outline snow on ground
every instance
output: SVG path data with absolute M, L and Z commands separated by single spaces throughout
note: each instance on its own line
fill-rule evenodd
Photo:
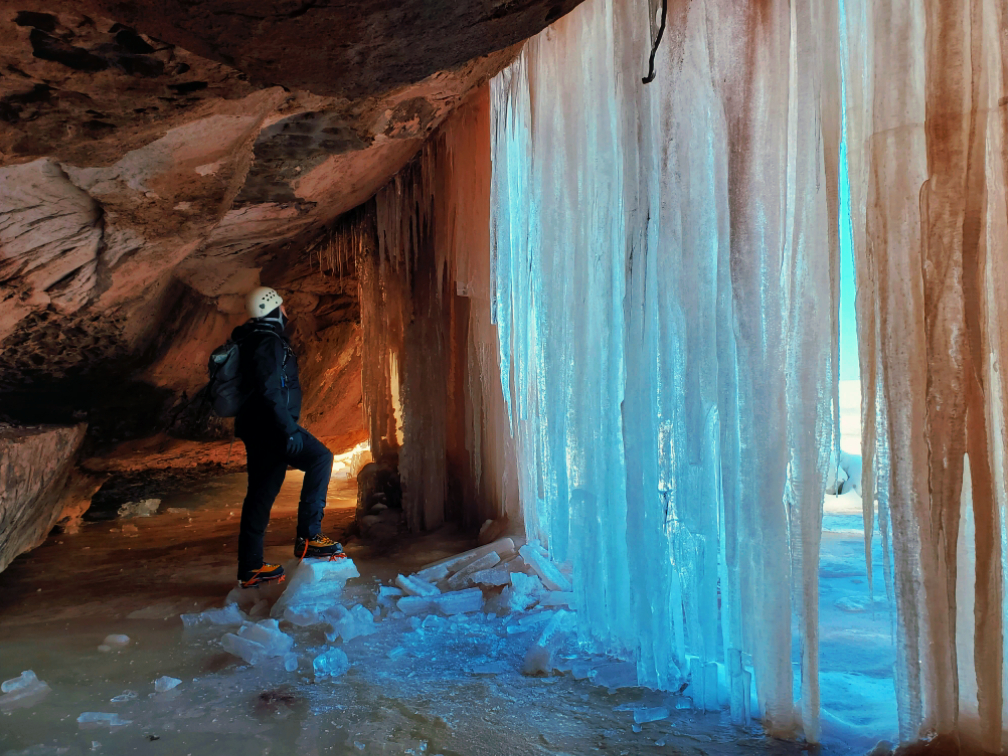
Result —
M 860 381 L 839 381 L 839 406 L 841 442 L 841 450 L 845 452 L 859 456 L 861 455 L 861 392 Z
M 820 568 L 820 685 L 822 696 L 824 738 L 838 737 L 850 744 L 869 748 L 881 738 L 895 741 L 898 729 L 893 669 L 895 654 L 892 631 L 893 605 L 886 595 L 883 573 L 882 547 L 876 514 L 872 534 L 872 583 L 870 592 L 867 576 L 861 495 L 850 491 L 842 496 L 825 496 Z M 848 454 L 860 456 L 860 382 L 843 380 L 840 384 L 840 411 L 841 449 Z
M 872 593 L 868 585 L 860 497 L 852 492 L 841 496 L 826 496 L 820 565 L 820 681 L 824 722 L 824 737 L 838 736 L 853 746 L 857 741 L 869 748 L 880 739 L 895 740 L 898 729 L 893 671 L 895 652 L 892 637 L 892 604 L 887 600 L 883 577 L 881 541 L 876 523 L 872 540 Z

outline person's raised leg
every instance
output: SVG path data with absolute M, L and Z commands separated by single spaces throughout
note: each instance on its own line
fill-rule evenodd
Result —
M 301 428 L 303 443 L 302 452 L 287 458 L 291 465 L 305 472 L 304 480 L 299 505 L 295 552 L 297 556 L 328 556 L 341 552 L 339 545 L 329 539 L 318 539 L 322 534 L 322 522 L 329 483 L 332 471 L 333 455 L 319 440 Z
M 257 570 L 263 566 L 263 544 L 272 506 L 284 481 L 287 465 L 282 449 L 272 440 L 249 439 L 245 442 L 247 453 L 248 489 L 242 508 L 239 538 L 239 580 L 245 581 Z

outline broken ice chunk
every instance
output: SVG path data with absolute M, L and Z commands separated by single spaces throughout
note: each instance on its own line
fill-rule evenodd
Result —
M 449 563 L 436 563 L 423 568 L 413 576 L 431 582 L 435 582 L 444 579 L 449 573 Z
M 177 687 L 182 681 L 179 679 L 168 676 L 162 676 L 155 681 L 155 693 L 165 693 Z
M 78 724 L 82 729 L 90 727 L 107 727 L 111 728 L 129 725 L 132 721 L 121 719 L 117 713 L 94 712 L 83 712 L 77 719 Z
M 526 544 L 518 551 L 528 566 L 532 568 L 542 581 L 549 590 L 568 592 L 572 590 L 570 582 L 553 563 L 531 544 Z
M 398 609 L 408 616 L 416 615 L 421 613 L 425 613 L 433 610 L 433 605 L 431 599 L 426 597 L 407 596 L 398 600 L 396 605 Z
M 594 668 L 592 662 L 588 661 L 576 661 L 571 664 L 571 675 L 576 680 L 586 680 L 591 678 Z
M 269 619 L 255 623 L 245 622 L 236 634 L 228 633 L 223 636 L 221 643 L 225 650 L 254 666 L 266 659 L 283 656 L 291 650 L 293 639 L 285 633 L 279 630 L 276 620 Z
M 380 586 L 378 593 L 378 604 L 385 606 L 393 604 L 396 600 L 404 595 L 403 590 L 397 587 L 389 586 Z
M 527 611 L 536 605 L 543 590 L 543 584 L 537 576 L 520 573 L 511 573 L 511 588 L 507 590 L 507 602 L 512 611 Z
M 313 625 L 318 624 L 321 620 L 315 608 L 310 606 L 301 606 L 297 607 L 289 606 L 284 610 L 283 619 L 298 627 L 309 627 Z
M 396 579 L 396 584 L 405 594 L 415 596 L 430 596 L 437 595 L 441 593 L 440 589 L 423 579 L 416 576 L 406 576 L 399 574 Z
M 284 667 L 286 672 L 293 672 L 297 670 L 299 663 L 298 655 L 294 653 L 289 653 L 284 656 Z
M 19 677 L 6 680 L 0 686 L 0 692 L 5 693 L 19 692 L 30 688 L 39 682 L 37 677 L 32 670 L 24 670 Z
M 545 607 L 556 607 L 561 606 L 572 607 L 574 603 L 574 592 L 549 591 L 539 600 L 539 605 Z
M 442 594 L 438 596 L 429 597 L 407 596 L 400 599 L 397 603 L 398 609 L 408 616 L 437 611 L 447 615 L 452 615 L 482 610 L 483 600 L 483 593 L 478 587 L 466 590 Z
M 482 610 L 483 595 L 479 587 L 465 590 L 445 594 L 435 599 L 435 604 L 440 611 L 447 615 L 453 615 Z
M 24 670 L 19 677 L 4 681 L 0 686 L 3 695 L 0 695 L 0 711 L 8 711 L 18 708 L 27 708 L 39 702 L 48 695 L 51 689 L 47 684 L 39 680 L 32 670 Z
M 116 649 L 120 649 L 126 647 L 130 642 L 129 636 L 122 634 L 109 634 L 104 640 L 101 645 L 97 646 L 99 651 L 106 653 Z
M 499 560 L 503 560 L 512 556 L 516 550 L 514 541 L 510 538 L 503 538 L 489 544 L 426 566 L 414 575 L 430 582 L 435 582 L 443 579 L 451 573 L 457 572 L 477 560 L 492 552 L 498 555 Z
M 650 707 L 648 708 L 640 708 L 634 709 L 634 720 L 636 724 L 640 724 L 663 720 L 668 718 L 670 714 L 669 710 L 664 707 Z
M 481 570 L 475 572 L 470 575 L 471 582 L 482 586 L 491 587 L 498 587 L 510 584 L 510 572 L 505 566 L 497 566 L 493 568 Z
M 350 665 L 348 658 L 344 652 L 337 648 L 330 648 L 316 657 L 313 661 L 314 672 L 317 679 L 330 678 L 334 678 L 343 674 L 348 670 Z
M 258 664 L 267 657 L 264 647 L 260 644 L 231 633 L 226 633 L 221 640 L 221 644 L 224 650 L 229 653 L 242 659 L 247 663 L 254 666 Z
M 505 661 L 491 661 L 491 662 L 476 664 L 471 669 L 472 674 L 479 675 L 498 675 L 507 673 L 512 670 Z
M 181 615 L 181 619 L 186 629 L 191 629 L 201 625 L 213 625 L 218 626 L 241 625 L 244 618 L 237 604 L 229 603 L 225 607 L 211 609 L 198 613 Z
M 279 656 L 289 651 L 293 644 L 293 639 L 288 635 L 279 629 L 277 621 L 272 618 L 255 623 L 247 622 L 242 625 L 238 635 L 249 640 L 262 644 L 272 656 Z
M 636 665 L 630 662 L 605 662 L 595 667 L 590 676 L 592 682 L 606 688 L 611 691 L 629 687 L 635 687 L 637 683 L 637 674 Z
M 540 610 L 536 612 L 520 618 L 518 621 L 519 626 L 529 627 L 544 623 L 554 617 L 554 610 Z
M 377 631 L 372 614 L 360 603 L 348 610 L 340 605 L 335 606 L 325 615 L 332 628 L 332 633 L 326 636 L 332 643 L 338 636 L 345 643 L 357 637 L 371 634 Z
M 552 675 L 554 667 L 550 650 L 542 647 L 537 644 L 533 644 L 527 652 L 522 665 L 521 671 L 523 675 L 530 676 L 548 676 Z
M 110 702 L 117 703 L 121 703 L 137 699 L 138 695 L 137 692 L 131 690 L 127 690 L 120 694 L 110 699 Z
M 551 618 L 537 641 L 538 645 L 556 650 L 561 646 L 568 636 L 575 632 L 575 615 L 571 612 L 559 609 Z
M 471 561 L 447 579 L 447 585 L 450 590 L 458 590 L 469 586 L 472 582 L 472 575 L 476 573 L 496 566 L 500 561 L 499 555 L 496 552 L 492 551 L 476 559 Z
M 447 621 L 441 618 L 440 616 L 431 614 L 425 617 L 419 626 L 425 631 L 437 630 L 441 627 L 447 624 Z
M 338 603 L 346 583 L 350 579 L 359 577 L 359 572 L 351 559 L 343 558 L 333 561 L 314 559 L 304 559 L 293 571 L 293 576 L 283 593 L 274 605 L 270 613 L 273 618 L 282 618 L 286 609 L 290 606 L 300 610 L 311 606 L 319 614 Z

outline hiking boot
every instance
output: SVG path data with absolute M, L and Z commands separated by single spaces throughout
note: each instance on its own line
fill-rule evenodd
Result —
M 253 587 L 267 582 L 278 581 L 282 582 L 284 579 L 284 568 L 280 565 L 264 564 L 263 566 L 247 574 L 239 579 L 240 585 L 243 588 Z
M 296 558 L 333 558 L 342 555 L 343 551 L 342 546 L 337 542 L 321 534 L 306 539 L 297 537 L 294 552 Z

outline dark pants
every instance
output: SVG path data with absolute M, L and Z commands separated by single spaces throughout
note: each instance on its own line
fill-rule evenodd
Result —
M 288 465 L 305 472 L 298 512 L 297 537 L 306 538 L 320 534 L 328 486 L 332 472 L 333 454 L 319 441 L 302 428 L 303 450 L 297 455 L 286 454 L 285 439 L 272 434 L 267 437 L 250 434 L 242 438 L 247 450 L 248 488 L 242 510 L 239 539 L 239 579 L 245 579 L 249 573 L 263 565 L 263 543 L 271 509 L 284 481 Z

